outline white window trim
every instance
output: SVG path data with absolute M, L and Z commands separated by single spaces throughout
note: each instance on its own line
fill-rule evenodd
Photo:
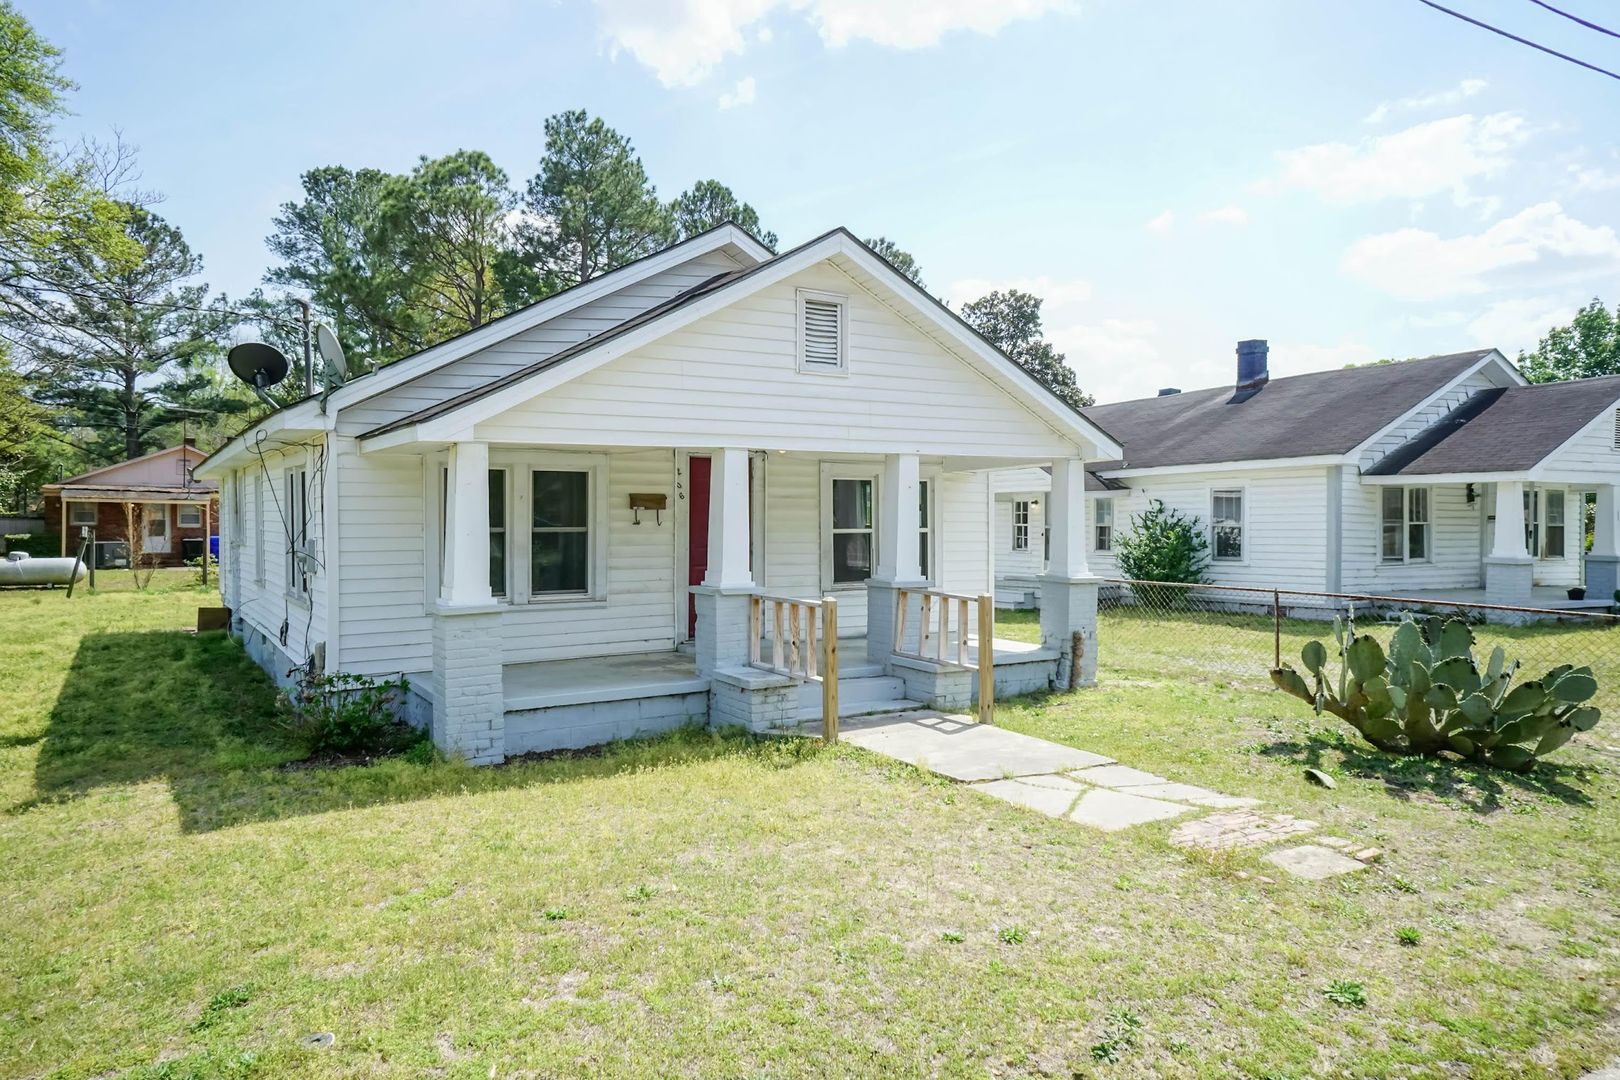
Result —
M 178 506 L 176 528 L 201 528 L 203 524 L 202 504 L 189 503 Z M 186 519 L 187 514 L 195 514 L 196 520 L 188 523 Z
M 610 511 L 608 478 L 609 454 L 552 451 L 492 450 L 488 468 L 506 471 L 507 595 L 494 597 L 494 603 L 517 610 L 596 608 L 606 606 L 610 593 L 609 552 Z M 580 471 L 589 473 L 589 528 L 591 537 L 587 592 L 565 594 L 532 594 L 530 541 L 532 517 L 532 472 L 537 471 Z M 441 477 L 448 466 L 448 456 L 443 454 L 426 459 L 423 478 L 424 504 L 428 511 L 425 593 L 429 610 L 435 608 L 441 585 L 442 542 L 441 531 L 445 507 Z
M 1089 499 L 1092 510 L 1091 535 L 1091 550 L 1096 553 L 1111 554 L 1114 549 L 1115 534 L 1117 529 L 1117 508 L 1113 497 Z M 1110 510 L 1108 526 L 1109 532 L 1109 543 L 1106 547 L 1098 543 L 1100 530 L 1103 526 L 1100 520 L 1099 508 L 1104 504 L 1108 505 Z
M 1537 488 L 1532 491 L 1532 511 L 1534 523 L 1534 547 L 1530 550 L 1534 559 L 1541 561 L 1560 562 L 1568 558 L 1570 543 L 1570 491 L 1562 488 Z M 1563 522 L 1558 527 L 1563 528 L 1563 550 L 1560 554 L 1550 555 L 1544 553 L 1548 525 L 1546 499 L 1541 496 L 1559 493 L 1563 506 Z M 1582 510 L 1584 526 L 1584 505 Z
M 798 372 L 805 374 L 840 377 L 847 377 L 849 373 L 848 344 L 850 319 L 848 295 L 801 288 L 795 291 L 796 364 Z M 838 305 L 838 362 L 836 366 L 818 362 L 812 363 L 806 361 L 805 322 L 805 300 L 818 300 Z
M 88 526 L 94 528 L 98 521 L 98 504 L 94 502 L 78 501 L 71 501 L 69 505 L 69 527 L 81 527 Z M 81 509 L 88 512 L 88 520 L 79 520 Z
M 939 518 L 939 486 L 937 473 L 925 474 L 920 477 L 919 489 L 928 491 L 928 512 L 926 524 L 919 524 L 919 541 L 919 562 L 926 562 L 927 572 L 923 574 L 924 581 L 931 587 L 935 587 L 939 576 L 939 552 L 936 538 L 939 533 L 937 526 Z
M 306 604 L 310 597 L 309 575 L 301 566 L 301 559 L 310 549 L 310 494 L 307 465 L 288 466 L 282 477 L 283 499 L 282 510 L 290 536 L 282 537 L 288 542 L 284 588 L 289 599 Z
M 1383 552 L 1383 538 L 1384 518 L 1382 501 L 1384 488 L 1380 489 L 1377 517 L 1378 526 L 1377 541 L 1378 564 L 1382 566 L 1393 566 L 1434 563 L 1433 555 L 1435 532 L 1435 499 L 1433 487 L 1425 485 L 1400 486 L 1402 511 L 1400 529 L 1401 555 L 1397 558 L 1385 556 Z M 1410 556 L 1411 492 L 1420 490 L 1425 492 L 1429 519 L 1423 523 L 1426 530 L 1425 543 L 1425 555 L 1421 558 L 1414 558 Z
M 865 582 L 848 582 L 834 584 L 832 558 L 832 488 L 834 479 L 871 480 L 873 485 L 873 517 L 872 528 L 874 565 L 880 548 L 880 522 L 882 511 L 882 487 L 881 468 L 875 465 L 823 462 L 821 466 L 820 503 L 818 518 L 818 546 L 820 550 L 821 584 L 823 595 L 833 592 L 848 592 L 866 589 Z
M 1247 565 L 1249 561 L 1250 544 L 1248 542 L 1248 503 L 1246 486 L 1229 486 L 1215 487 L 1209 488 L 1207 504 L 1209 515 L 1208 533 L 1210 562 L 1228 565 Z M 1228 556 L 1224 557 L 1216 555 L 1216 520 L 1214 510 L 1214 502 L 1217 495 L 1231 495 L 1236 494 L 1240 500 L 1241 515 L 1239 521 L 1240 556 L 1235 558 Z

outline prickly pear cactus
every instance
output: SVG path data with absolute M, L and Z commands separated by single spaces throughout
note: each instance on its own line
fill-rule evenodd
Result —
M 1495 648 L 1482 671 L 1473 656 L 1474 636 L 1468 625 L 1459 619 L 1416 618 L 1408 613 L 1392 633 L 1388 653 L 1373 636 L 1357 633 L 1353 621 L 1335 619 L 1333 632 L 1339 655 L 1337 681 L 1333 679 L 1327 645 L 1313 640 L 1302 649 L 1301 660 L 1310 681 L 1288 664 L 1271 671 L 1277 687 L 1350 724 L 1376 748 L 1400 754 L 1436 754 L 1444 750 L 1503 769 L 1528 772 L 1539 758 L 1566 744 L 1577 732 L 1592 730 L 1601 716 L 1597 708 L 1586 704 L 1598 691 L 1590 668 L 1562 665 L 1541 678 L 1511 685 L 1519 664 L 1508 664 L 1502 648 Z

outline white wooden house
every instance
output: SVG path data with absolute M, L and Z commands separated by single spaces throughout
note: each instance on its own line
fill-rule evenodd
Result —
M 1620 485 L 1620 376 L 1530 386 L 1500 352 L 1491 349 L 1270 380 L 1264 341 L 1239 343 L 1239 376 L 1234 385 L 1097 406 L 1082 411 L 1125 446 L 1123 458 L 1088 466 L 1086 543 L 1089 565 L 1102 577 L 1118 576 L 1113 543 L 1155 498 L 1200 520 L 1210 545 L 1209 581 L 1225 585 L 1557 608 L 1613 606 L 1616 586 L 1616 485 Z M 1041 569 L 1038 528 L 1050 478 L 1039 468 L 1022 467 L 995 474 L 997 597 L 1006 606 L 1032 606 Z M 1594 544 L 1586 551 L 1584 509 L 1594 503 Z M 1585 588 L 1584 599 L 1570 599 L 1571 588 Z
M 1050 466 L 1052 539 L 1041 647 L 997 643 L 995 677 L 1002 692 L 1089 679 L 1094 663 L 1095 590 L 1081 541 L 1083 461 L 1119 458 L 1121 447 L 842 228 L 776 256 L 740 229 L 725 225 L 269 416 L 251 426 L 196 470 L 222 483 L 222 593 L 246 648 L 280 680 L 299 669 L 409 677 L 412 715 L 430 723 L 438 745 L 480 762 L 547 748 L 587 745 L 705 717 L 764 728 L 816 713 L 817 685 L 805 662 L 827 596 L 836 600 L 844 711 L 915 701 L 961 707 L 973 691 L 959 676 L 978 646 L 964 598 L 988 593 L 993 575 L 991 470 L 1012 465 Z M 787 598 L 788 661 L 774 657 L 773 599 Z M 924 599 L 931 600 L 928 638 L 917 637 Z M 1068 671 L 1079 633 L 1081 671 Z

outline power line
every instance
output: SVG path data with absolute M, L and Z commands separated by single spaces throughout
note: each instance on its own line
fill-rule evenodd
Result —
M 1592 71 L 1620 81 L 1620 74 L 1576 58 L 1525 38 L 1516 35 L 1492 25 L 1441 5 L 1433 0 L 1418 0 L 1422 3 L 1431 8 L 1496 34 Z
M 1544 0 L 1532 0 L 1530 1 L 1547 10 L 1588 28 L 1620 39 L 1620 33 L 1558 8 Z

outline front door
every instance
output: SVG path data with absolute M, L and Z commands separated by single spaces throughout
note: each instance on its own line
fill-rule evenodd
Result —
M 707 572 L 711 466 L 710 457 L 693 455 L 688 460 L 688 480 L 689 488 L 688 511 L 688 586 L 701 585 Z M 687 600 L 687 638 L 695 638 L 696 620 L 695 597 L 688 591 Z
M 143 551 L 152 554 L 165 554 L 169 552 L 169 517 L 170 507 L 166 504 L 148 504 L 143 507 Z

